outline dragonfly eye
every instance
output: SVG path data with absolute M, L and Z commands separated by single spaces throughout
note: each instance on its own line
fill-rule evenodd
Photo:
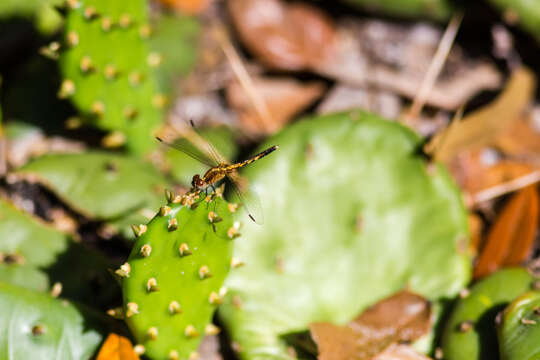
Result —
M 196 188 L 200 188 L 204 186 L 204 181 L 200 178 L 201 177 L 197 174 L 193 176 L 192 181 L 192 187 Z

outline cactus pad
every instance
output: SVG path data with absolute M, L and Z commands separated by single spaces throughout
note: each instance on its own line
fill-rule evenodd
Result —
M 536 291 L 530 291 L 520 296 L 509 305 L 504 311 L 501 323 L 498 330 L 501 360 L 533 360 L 540 359 L 540 292 Z
M 17 209 L 10 203 L 6 200 L 0 198 L 0 240 L 0 252 L 5 263 L 24 264 L 37 267 L 47 266 L 54 262 L 58 254 L 63 252 L 68 246 L 68 239 L 67 235 L 40 222 L 31 216 Z M 11 260 L 6 259 L 11 255 Z
M 524 29 L 528 31 L 540 42 L 540 2 L 536 1 L 522 0 L 489 0 L 493 5 L 500 9 L 503 13 L 503 17 L 510 19 L 514 22 L 516 22 Z
M 90 152 L 92 153 L 46 155 L 31 162 L 19 169 L 16 173 L 24 178 L 41 182 L 71 207 L 85 216 L 96 219 L 117 219 L 129 213 L 135 221 L 146 222 L 143 211 L 151 212 L 158 208 L 161 201 L 166 182 L 163 176 L 150 164 L 131 157 L 101 152 Z
M 49 295 L 22 288 L 4 283 L 0 283 L 0 304 L 3 314 L 0 318 L 0 359 L 58 359 L 73 360 L 88 359 L 93 354 L 100 342 L 102 337 L 97 331 L 91 328 L 77 308 L 66 301 L 54 298 Z
M 445 359 L 450 360 L 484 360 L 498 358 L 497 345 L 497 336 L 495 328 L 495 318 L 498 312 L 503 310 L 506 305 L 516 297 L 530 289 L 534 279 L 524 268 L 512 268 L 498 271 L 474 285 L 468 295 L 459 301 L 445 326 L 442 342 Z
M 161 59 L 159 54 L 151 52 L 146 38 L 150 36 L 151 32 L 148 22 L 148 3 L 143 0 L 121 1 L 97 0 L 78 0 L 75 7 L 68 12 L 66 20 L 66 42 L 69 48 L 61 54 L 61 66 L 64 77 L 59 93 L 59 97 L 70 98 L 80 111 L 93 118 L 96 125 L 106 130 L 117 131 L 126 137 L 128 147 L 135 152 L 146 152 L 155 145 L 152 133 L 161 122 L 163 101 L 158 91 L 152 68 L 159 65 Z
M 153 358 L 171 358 L 188 359 L 196 349 L 204 334 L 214 334 L 219 330 L 210 324 L 212 315 L 224 294 L 222 288 L 224 280 L 231 266 L 233 240 L 229 233 L 233 228 L 232 214 L 224 200 L 219 195 L 210 200 L 178 196 L 161 209 L 157 216 L 146 225 L 135 226 L 134 230 L 138 236 L 127 263 L 122 266 L 117 273 L 123 277 L 122 283 L 126 320 L 137 340 L 146 350 L 145 354 Z M 188 205 L 194 200 L 194 205 Z
M 280 145 L 280 152 L 246 169 L 243 173 L 259 196 L 263 207 L 265 221 L 263 227 L 246 222 L 241 237 L 235 244 L 235 257 L 244 262 L 244 266 L 230 274 L 226 282 L 230 294 L 220 308 L 219 313 L 244 359 L 289 358 L 282 336 L 292 332 L 305 330 L 313 322 L 347 323 L 366 307 L 395 292 L 406 287 L 433 300 L 454 296 L 468 281 L 470 274 L 469 257 L 467 253 L 467 219 L 459 192 L 442 166 L 427 163 L 418 153 L 420 139 L 409 130 L 397 124 L 363 112 L 352 112 L 302 120 L 261 146 Z

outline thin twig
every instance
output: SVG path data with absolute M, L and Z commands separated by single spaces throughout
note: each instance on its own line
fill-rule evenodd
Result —
M 224 26 L 216 25 L 214 33 L 222 49 L 232 68 L 232 69 L 240 84 L 243 88 L 258 114 L 257 120 L 260 120 L 260 124 L 265 131 L 268 131 L 272 129 L 272 116 L 263 98 L 259 93 L 256 88 L 240 57 L 231 42 L 223 27 Z
M 463 18 L 463 12 L 458 12 L 453 15 L 442 37 L 436 52 L 432 60 L 415 98 L 408 113 L 403 120 L 406 125 L 419 116 L 423 107 L 425 104 L 430 92 L 433 88 L 438 77 L 445 63 L 453 44 L 460 25 Z
M 507 182 L 502 183 L 492 187 L 490 187 L 475 193 L 470 196 L 470 205 L 471 207 L 475 205 L 495 198 L 506 194 L 523 188 L 530 185 L 540 182 L 540 170 L 536 170 L 528 174 L 516 178 Z

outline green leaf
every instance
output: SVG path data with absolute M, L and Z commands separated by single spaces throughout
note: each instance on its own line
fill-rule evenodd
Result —
M 34 266 L 47 266 L 54 262 L 57 255 L 65 250 L 68 245 L 68 237 L 67 235 L 40 222 L 28 215 L 17 209 L 5 199 L 0 198 L 0 240 L 0 253 L 9 254 L 15 254 L 21 256 L 24 263 Z
M 512 268 L 499 271 L 482 280 L 473 286 L 468 296 L 459 300 L 445 326 L 442 342 L 445 359 L 452 360 L 490 360 L 498 358 L 498 350 L 496 329 L 494 325 L 496 316 L 513 299 L 529 289 L 534 279 L 524 268 Z
M 133 157 L 129 157 L 116 154 L 101 152 L 90 152 L 78 154 L 63 154 L 45 155 L 27 164 L 18 170 L 15 174 L 36 179 L 52 191 L 71 207 L 86 216 L 95 219 L 109 219 L 118 218 L 145 208 L 156 210 L 162 202 L 166 182 L 163 176 L 150 164 Z M 146 222 L 143 216 L 138 216 L 142 222 Z
M 34 266 L 23 264 L 8 264 L 0 263 L 0 282 L 10 283 L 11 284 L 38 291 L 46 291 L 49 287 L 49 281 L 47 276 L 41 271 Z
M 235 256 L 247 265 L 232 272 L 226 282 L 231 295 L 219 312 L 233 340 L 238 343 L 243 359 L 290 358 L 280 337 L 289 333 L 304 330 L 313 322 L 347 323 L 366 307 L 404 287 L 435 301 L 454 296 L 468 281 L 470 276 L 470 257 L 467 253 L 467 218 L 459 191 L 442 166 L 426 164 L 417 151 L 421 145 L 420 138 L 403 126 L 363 112 L 353 112 L 304 119 L 267 141 L 263 146 L 280 145 L 279 150 L 249 166 L 244 173 L 259 196 L 264 210 L 264 226 L 252 224 L 244 214 L 245 223 L 235 247 Z
M 29 359 L 56 359 L 71 360 L 88 359 L 94 352 L 101 341 L 102 337 L 95 329 L 91 328 L 77 308 L 66 301 L 53 298 L 49 295 L 22 288 L 4 283 L 0 283 L 0 307 L 3 311 L 0 317 L 0 358 L 8 360 Z
M 530 291 L 520 296 L 511 303 L 504 311 L 501 324 L 499 324 L 498 331 L 501 356 L 501 360 L 533 360 L 540 359 L 540 342 L 538 341 L 540 337 L 540 292 L 536 291 Z

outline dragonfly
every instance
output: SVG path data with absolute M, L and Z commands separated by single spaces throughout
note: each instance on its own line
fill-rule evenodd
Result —
M 215 149 L 213 145 L 198 133 L 192 123 L 191 124 L 197 139 L 196 144 L 200 147 L 202 151 L 197 151 L 195 147 L 191 147 L 185 142 L 178 141 L 170 142 L 165 140 L 160 137 L 156 137 L 157 140 L 166 145 L 182 152 L 196 160 L 210 167 L 203 175 L 197 174 L 194 175 L 191 183 L 192 191 L 208 191 L 209 187 L 215 191 L 215 184 L 224 179 L 228 179 L 231 186 L 236 195 L 246 210 L 250 219 L 257 224 L 263 224 L 263 219 L 262 210 L 257 196 L 251 191 L 242 186 L 242 180 L 236 171 L 270 154 L 280 147 L 277 145 L 272 146 L 240 162 L 230 163 Z

